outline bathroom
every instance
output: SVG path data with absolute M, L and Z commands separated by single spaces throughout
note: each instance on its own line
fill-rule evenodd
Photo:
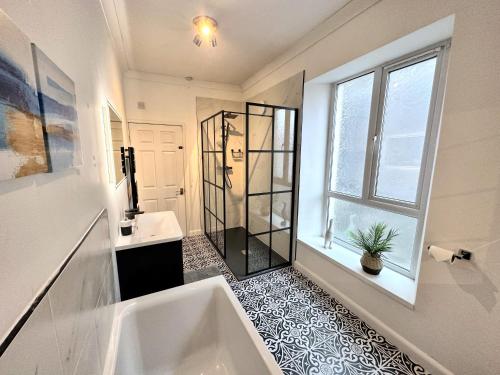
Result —
M 500 283 L 500 51 L 496 36 L 500 31 L 500 3 L 492 0 L 317 0 L 313 6 L 297 0 L 254 1 L 0 0 L 0 204 L 3 210 L 0 225 L 0 374 L 500 374 L 500 307 L 498 303 Z M 361 232 L 367 236 L 371 227 L 383 231 L 392 248 L 380 257 L 367 257 L 368 250 L 353 239 Z

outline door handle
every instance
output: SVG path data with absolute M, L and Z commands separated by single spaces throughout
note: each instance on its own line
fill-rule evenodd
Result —
M 184 195 L 184 190 L 182 187 L 179 189 L 180 190 L 176 192 L 176 195 Z

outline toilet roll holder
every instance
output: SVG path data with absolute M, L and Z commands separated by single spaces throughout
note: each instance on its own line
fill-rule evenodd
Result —
M 451 262 L 452 262 L 456 259 L 458 259 L 470 261 L 472 256 L 472 253 L 469 251 L 462 249 L 461 248 L 458 252 L 458 254 L 453 254 Z
M 451 259 L 450 262 L 452 263 L 457 259 L 463 260 L 470 261 L 472 257 L 472 252 L 463 249 L 459 249 L 458 254 L 453 254 Z M 429 250 L 431 246 L 429 245 L 427 248 L 427 250 Z

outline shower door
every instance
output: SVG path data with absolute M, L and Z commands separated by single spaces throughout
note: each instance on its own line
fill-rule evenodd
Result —
M 246 276 L 253 274 L 291 264 L 293 230 L 296 152 L 296 128 L 298 121 L 298 112 L 297 108 L 291 108 L 253 103 L 246 103 L 246 110 L 246 250 Z
M 204 226 L 205 234 L 221 255 L 225 258 L 225 185 L 224 180 L 225 158 L 223 112 L 220 112 L 201 122 L 202 144 L 202 163 L 204 215 Z

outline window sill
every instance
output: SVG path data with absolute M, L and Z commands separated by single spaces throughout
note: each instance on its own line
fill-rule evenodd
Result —
M 363 271 L 359 260 L 361 256 L 337 244 L 332 244 L 332 249 L 324 249 L 324 237 L 317 236 L 298 238 L 299 242 L 317 253 L 330 262 L 340 267 L 360 280 L 368 284 L 411 309 L 413 309 L 415 301 L 417 285 L 416 281 L 406 276 L 400 274 L 386 267 L 382 271 L 378 276 L 370 275 Z

